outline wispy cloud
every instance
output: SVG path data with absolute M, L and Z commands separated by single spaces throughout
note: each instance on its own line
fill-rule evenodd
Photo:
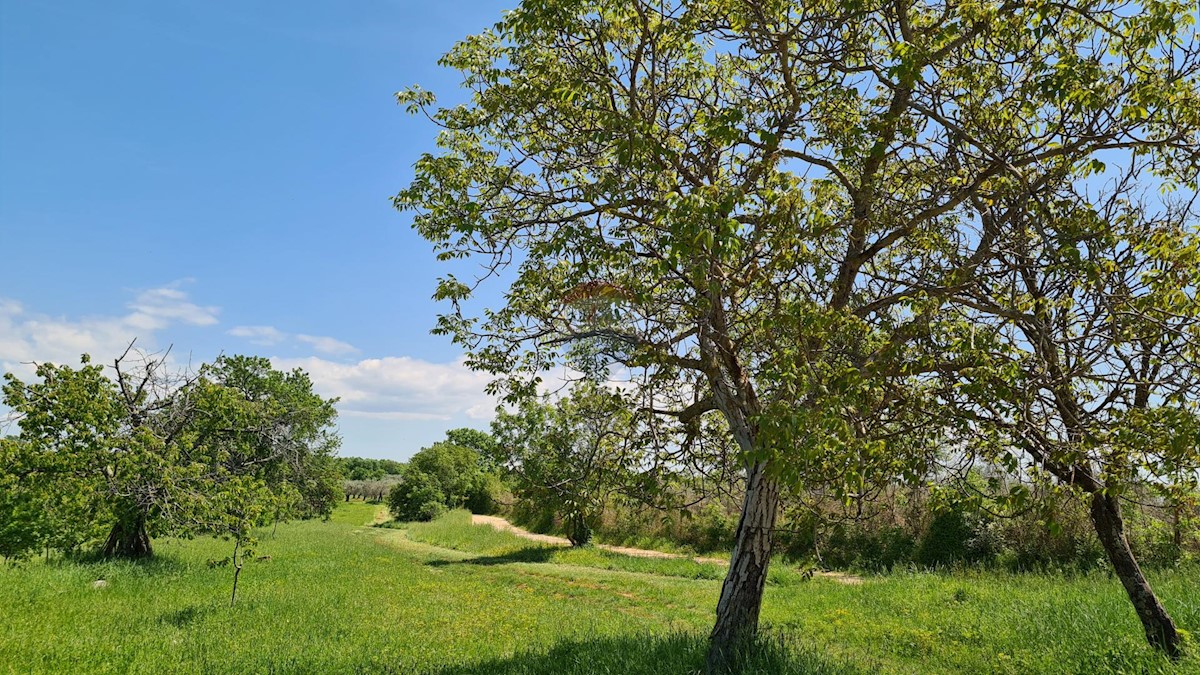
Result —
M 320 353 L 334 355 L 345 355 L 357 353 L 359 350 L 350 344 L 331 337 L 299 334 L 295 336 L 298 341 L 308 344 L 315 350 Z
M 131 325 L 144 330 L 160 330 L 174 323 L 182 323 L 199 326 L 213 325 L 218 322 L 217 316 L 219 309 L 213 306 L 200 306 L 189 301 L 187 294 L 173 285 L 168 287 L 156 288 L 139 293 L 134 301 L 128 305 L 133 312 L 123 319 Z
M 218 322 L 219 307 L 194 304 L 180 287 L 182 281 L 165 286 L 137 292 L 133 300 L 127 304 L 128 313 L 118 316 L 95 316 L 79 318 L 56 317 L 27 311 L 17 300 L 0 298 L 0 370 L 24 376 L 32 375 L 34 362 L 76 363 L 81 354 L 87 353 L 104 362 L 118 355 L 135 339 L 145 348 L 156 348 L 158 333 L 174 325 L 208 326 Z
M 340 397 L 339 410 L 345 416 L 397 420 L 448 420 L 460 416 L 481 420 L 491 419 L 496 402 L 483 391 L 491 378 L 487 374 L 471 371 L 461 359 L 440 364 L 407 357 L 392 357 L 360 360 L 354 363 L 341 363 L 317 357 L 296 359 L 272 359 L 275 366 L 283 369 L 301 368 L 309 373 L 317 390 L 324 396 Z
M 227 331 L 227 334 L 236 337 L 244 338 L 253 344 L 268 346 L 272 346 L 280 343 L 287 339 L 287 334 L 271 326 L 237 326 Z
M 252 344 L 267 346 L 275 346 L 293 340 L 299 343 L 306 345 L 318 353 L 334 356 L 345 356 L 355 354 L 360 351 L 351 344 L 332 337 L 288 333 L 271 326 L 260 325 L 254 326 L 237 326 L 227 331 L 228 335 L 245 339 Z

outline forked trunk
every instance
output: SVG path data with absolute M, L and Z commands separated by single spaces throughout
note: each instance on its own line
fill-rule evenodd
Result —
M 135 559 L 149 557 L 153 554 L 152 546 L 146 527 L 146 520 L 144 515 L 139 514 L 118 519 L 114 525 L 103 549 L 103 556 Z
M 1143 625 L 1148 642 L 1174 659 L 1181 655 L 1181 638 L 1173 621 L 1156 596 L 1142 572 L 1130 548 L 1125 534 L 1119 503 L 1116 498 L 1102 493 L 1096 493 L 1091 496 L 1090 515 L 1100 541 L 1137 614 Z
M 716 622 L 710 637 L 707 670 L 710 674 L 725 673 L 735 670 L 738 653 L 755 637 L 772 546 L 772 536 L 779 506 L 779 489 L 777 481 L 767 476 L 765 462 L 751 466 L 747 479 L 747 487 L 742 512 L 736 532 L 734 549 L 717 607 Z

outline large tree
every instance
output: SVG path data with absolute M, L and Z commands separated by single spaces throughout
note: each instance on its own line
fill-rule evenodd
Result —
M 944 394 L 961 426 L 963 445 L 972 455 L 1036 481 L 1058 481 L 1085 496 L 1096 535 L 1130 599 L 1150 643 L 1174 656 L 1179 654 L 1183 639 L 1141 570 L 1126 537 L 1121 501 L 1140 486 L 1174 499 L 1194 491 L 1200 471 L 1200 419 L 1197 415 L 1200 373 L 1200 223 L 1194 211 L 1195 188 L 1182 198 L 1143 195 L 1138 176 L 1150 176 L 1155 166 L 1126 156 L 1121 171 L 1102 183 L 1083 184 L 1060 177 L 1039 190 L 991 204 L 978 204 L 982 218 L 994 222 L 997 233 L 996 255 L 979 269 L 975 283 L 959 289 L 955 303 L 959 320 L 946 322 L 938 338 L 946 387 Z M 1020 483 L 1017 491 L 997 496 L 1020 502 L 1029 494 Z
M 339 441 L 330 428 L 336 415 L 333 403 L 314 394 L 306 373 L 274 371 L 265 358 L 222 357 L 193 375 L 173 375 L 162 356 L 136 356 L 131 349 L 112 364 L 113 378 L 85 355 L 79 368 L 40 363 L 35 381 L 27 383 L 7 374 L 3 402 L 16 414 L 20 434 L 5 443 L 0 459 L 0 483 L 12 482 L 14 504 L 47 504 L 46 513 L 35 512 L 41 536 L 23 542 L 68 551 L 89 540 L 100 526 L 109 528 L 102 552 L 106 556 L 141 557 L 152 555 L 151 535 L 224 530 L 230 516 L 221 505 L 238 503 L 239 512 L 268 512 L 277 517 L 328 513 L 335 502 L 337 473 L 330 457 Z M 254 495 L 255 509 L 243 508 Z
M 440 125 L 439 152 L 419 159 L 414 180 L 395 200 L 444 259 L 475 257 L 509 285 L 504 304 L 476 315 L 466 311 L 476 284 L 445 277 L 436 294 L 454 305 L 437 326 L 469 349 L 471 366 L 507 376 L 508 393 L 527 394 L 539 374 L 564 360 L 577 344 L 628 369 L 650 390 L 666 387 L 694 392 L 690 406 L 665 412 L 686 421 L 717 410 L 741 451 L 746 492 L 731 564 L 718 603 L 709 668 L 723 669 L 757 625 L 782 484 L 828 479 L 851 494 L 876 476 L 898 473 L 919 457 L 931 430 L 914 411 L 929 403 L 926 385 L 903 369 L 942 306 L 926 290 L 967 282 L 996 239 L 970 206 L 974 200 L 997 201 L 1049 165 L 1080 167 L 1110 149 L 1195 150 L 1197 57 L 1184 3 L 939 2 L 550 0 L 524 3 L 491 29 L 459 43 L 441 62 L 462 72 L 471 98 L 462 105 L 437 109 L 433 95 L 414 87 L 398 98 Z

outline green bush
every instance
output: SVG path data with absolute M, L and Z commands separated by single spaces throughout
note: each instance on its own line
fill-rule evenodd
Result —
M 819 549 L 821 563 L 826 567 L 837 569 L 859 569 L 869 571 L 883 571 L 890 570 L 897 565 L 912 561 L 917 541 L 908 533 L 900 527 L 886 526 L 871 530 L 855 525 L 838 524 Z
M 431 500 L 424 503 L 417 509 L 418 520 L 427 522 L 437 519 L 448 512 L 448 508 L 440 501 Z
M 417 469 L 409 468 L 402 481 L 392 486 L 388 496 L 388 507 L 394 519 L 401 521 L 425 521 L 430 520 L 428 504 L 435 503 L 443 506 L 446 498 L 439 483 L 435 477 Z
M 493 473 L 480 473 L 477 477 L 475 483 L 469 489 L 464 506 L 473 513 L 480 514 L 491 514 L 498 513 L 502 496 L 504 492 L 504 487 L 499 477 Z
M 987 538 L 978 537 L 980 529 L 986 527 L 986 522 L 977 515 L 966 511 L 960 507 L 954 507 L 935 514 L 916 547 L 916 562 L 927 567 L 944 567 L 962 563 L 977 563 L 985 561 L 991 557 Z

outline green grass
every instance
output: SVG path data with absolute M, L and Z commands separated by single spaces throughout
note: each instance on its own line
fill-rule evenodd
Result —
M 719 580 L 724 578 L 726 568 L 722 565 L 703 563 L 684 558 L 647 558 L 624 555 L 591 546 L 575 548 L 542 544 L 487 525 L 471 525 L 469 511 L 457 510 L 429 523 L 414 523 L 406 526 L 407 538 L 440 547 L 478 554 L 483 564 L 501 564 L 505 562 L 539 562 L 697 579 Z
M 375 506 L 355 504 L 339 509 L 332 521 L 281 524 L 275 539 L 265 530 L 258 551 L 272 560 L 247 564 L 237 607 L 228 607 L 230 569 L 207 567 L 206 559 L 228 556 L 228 542 L 205 539 L 156 541 L 159 559 L 145 564 L 42 562 L 0 568 L 0 672 L 412 673 L 432 675 L 581 675 L 696 672 L 700 665 L 720 581 L 640 571 L 602 569 L 552 557 L 597 553 L 552 550 L 544 562 L 504 558 L 525 549 L 503 550 L 513 543 L 453 519 L 405 531 L 361 526 L 373 520 Z M 768 588 L 762 619 L 773 627 L 766 647 L 746 669 L 747 673 L 1198 673 L 1200 661 L 1194 656 L 1172 668 L 1144 646 L 1138 625 L 1118 583 L 1102 575 L 1077 577 L 900 574 L 849 587 L 824 578 L 805 582 L 786 578 Z M 1200 570 L 1157 572 L 1152 580 L 1182 628 L 1200 632 Z M 418 535 L 441 541 L 438 545 L 413 540 Z M 101 576 L 109 583 L 104 589 L 91 586 Z
M 382 504 L 359 501 L 349 501 L 341 503 L 331 516 L 330 521 L 334 523 L 353 525 L 368 525 L 375 521 L 376 515 L 387 508 Z

